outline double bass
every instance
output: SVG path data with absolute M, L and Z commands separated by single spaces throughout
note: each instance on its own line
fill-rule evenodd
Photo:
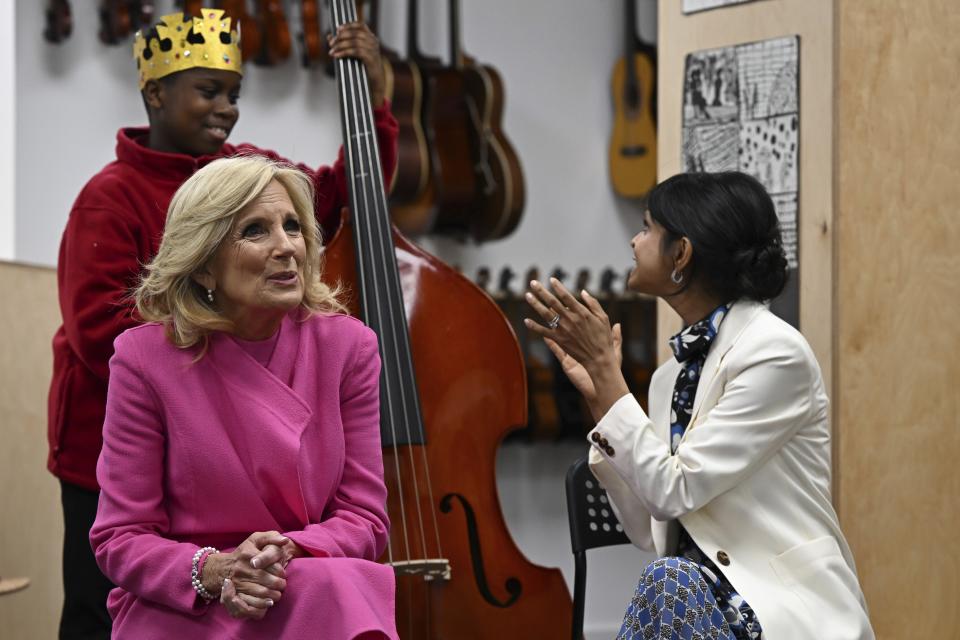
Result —
M 404 239 L 390 223 L 365 70 L 359 59 L 336 60 L 348 190 L 352 211 L 325 249 L 325 281 L 344 283 L 355 295 L 354 311 L 378 334 L 383 366 L 381 376 L 381 431 L 391 527 L 389 546 L 382 560 L 394 568 L 397 578 L 397 620 L 400 637 L 406 640 L 478 640 L 496 638 L 556 638 L 568 636 L 572 616 L 570 594 L 560 571 L 532 565 L 519 550 L 506 529 L 496 492 L 494 465 L 496 449 L 506 433 L 526 422 L 526 400 L 523 361 L 515 335 L 492 299 L 447 265 Z M 334 27 L 356 19 L 354 0 L 331 0 Z

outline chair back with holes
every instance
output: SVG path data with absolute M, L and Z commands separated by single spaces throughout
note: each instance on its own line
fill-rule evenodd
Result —
M 569 469 L 566 476 L 566 494 L 572 549 L 574 553 L 600 547 L 630 543 L 611 507 L 608 496 L 590 471 L 587 458 L 585 457 L 575 462 Z
M 605 490 L 599 484 L 588 467 L 588 459 L 584 457 L 576 461 L 568 470 L 566 477 L 566 492 L 571 542 L 575 563 L 573 612 L 571 640 L 582 640 L 582 633 L 585 607 L 586 569 L 586 550 L 601 547 L 631 543 L 614 513 Z

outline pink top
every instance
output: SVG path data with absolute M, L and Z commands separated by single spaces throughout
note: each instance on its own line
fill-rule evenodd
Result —
M 103 448 L 96 470 L 102 493 L 91 539 L 100 568 L 117 586 L 107 602 L 114 620 L 113 638 L 315 638 L 319 627 L 330 640 L 349 639 L 370 631 L 395 639 L 393 569 L 375 562 L 384 550 L 388 534 L 379 427 L 379 359 L 375 334 L 354 318 L 317 315 L 302 322 L 286 317 L 266 366 L 227 334 L 213 334 L 207 354 L 195 363 L 196 350 L 177 349 L 166 339 L 162 325 L 150 324 L 127 330 L 117 338 L 111 363 Z M 262 621 L 233 620 L 219 603 L 204 604 L 190 584 L 191 557 L 199 547 L 209 545 L 228 552 L 255 531 L 280 530 L 311 555 L 293 560 L 287 567 L 287 589 Z

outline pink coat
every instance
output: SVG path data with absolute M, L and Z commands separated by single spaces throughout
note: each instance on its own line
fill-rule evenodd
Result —
M 354 318 L 338 315 L 313 317 L 302 323 L 286 317 L 267 368 L 225 333 L 214 334 L 206 356 L 194 363 L 195 350 L 179 350 L 166 339 L 162 325 L 150 324 L 128 330 L 117 338 L 112 358 L 103 447 L 96 470 L 102 493 L 91 539 L 100 568 L 117 586 L 107 603 L 114 620 L 114 638 L 245 638 L 349 640 L 368 631 L 395 639 L 393 570 L 376 562 L 389 539 L 379 426 L 379 359 L 375 335 Z M 190 584 L 192 554 L 203 545 L 229 552 L 254 531 L 282 531 L 311 555 L 291 561 L 287 568 L 287 589 L 261 622 L 233 620 L 220 603 L 204 604 Z

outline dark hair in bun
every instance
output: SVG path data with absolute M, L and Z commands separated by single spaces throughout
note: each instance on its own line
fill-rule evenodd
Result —
M 656 186 L 648 196 L 648 208 L 652 219 L 667 230 L 667 242 L 673 242 L 687 236 L 693 247 L 692 269 L 688 274 L 688 282 L 695 279 L 710 293 L 727 301 L 745 298 L 760 301 L 772 300 L 781 293 L 787 281 L 787 261 L 783 248 L 778 218 L 771 198 L 758 180 L 741 172 L 689 173 L 675 175 Z

